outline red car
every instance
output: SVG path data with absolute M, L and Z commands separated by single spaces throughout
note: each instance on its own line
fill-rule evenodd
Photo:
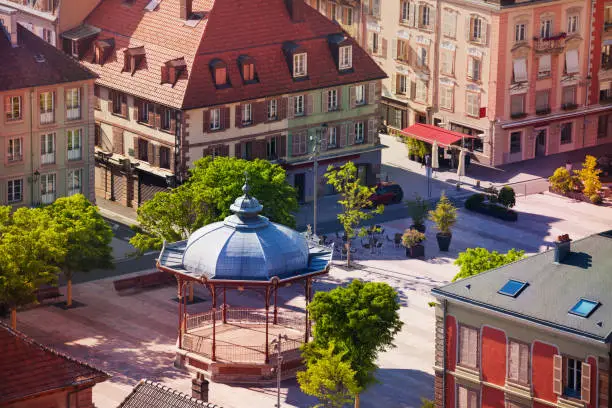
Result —
M 398 203 L 402 202 L 403 196 L 403 190 L 398 184 L 389 182 L 382 182 L 377 184 L 375 193 L 369 198 L 374 206 L 381 204 L 385 205 Z

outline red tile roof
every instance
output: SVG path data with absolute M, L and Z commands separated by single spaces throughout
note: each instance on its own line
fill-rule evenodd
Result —
M 85 22 L 104 30 L 97 38 L 114 37 L 117 43 L 112 62 L 101 66 L 89 63 L 84 64 L 100 75 L 99 84 L 120 90 L 170 106 L 188 109 L 288 93 L 384 78 L 386 74 L 353 39 L 349 40 L 353 47 L 353 71 L 339 74 L 327 41 L 327 35 L 341 32 L 341 28 L 308 6 L 304 5 L 304 22 L 292 22 L 284 0 L 194 0 L 193 12 L 210 11 L 196 28 L 187 28 L 179 17 L 179 0 L 162 0 L 158 10 L 149 12 L 142 10 L 149 0 L 136 0 L 132 7 L 121 6 L 123 0 L 103 0 Z M 293 79 L 281 46 L 287 41 L 293 41 L 308 51 L 308 78 L 298 81 Z M 173 88 L 168 84 L 160 84 L 161 65 L 167 61 L 183 56 L 187 64 L 187 71 Z M 132 76 L 126 72 L 122 73 L 124 48 L 145 45 L 147 63 Z M 224 89 L 216 89 L 208 63 L 214 59 L 221 59 L 227 64 L 231 87 Z M 237 59 L 241 54 L 254 58 L 258 84 L 243 84 Z
M 464 139 L 472 138 L 476 138 L 476 137 L 442 128 L 437 126 L 425 124 L 415 124 L 402 130 L 402 133 L 406 136 L 414 138 L 428 143 L 433 144 L 434 140 L 437 141 L 439 146 L 446 147 L 452 144 L 461 141 L 463 137 Z
M 0 90 L 20 89 L 38 86 L 50 85 L 69 82 L 73 82 L 95 78 L 95 74 L 88 70 L 60 51 L 18 24 L 17 31 L 18 47 L 13 47 L 4 32 L 0 29 L 0 55 L 2 59 L 0 66 Z M 44 62 L 37 62 L 34 56 L 44 56 Z
M 62 390 L 72 386 L 90 386 L 110 378 L 109 374 L 41 345 L 19 332 L 12 330 L 0 322 L 0 406 L 44 393 Z

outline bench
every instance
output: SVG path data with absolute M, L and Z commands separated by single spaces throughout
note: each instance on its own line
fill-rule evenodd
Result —
M 62 295 L 59 291 L 59 287 L 49 286 L 48 287 L 44 287 L 38 288 L 36 292 L 36 296 L 37 300 L 39 303 L 47 299 L 54 299 L 62 296 Z
M 176 281 L 173 275 L 165 272 L 154 272 L 151 273 L 134 277 L 115 280 L 113 283 L 115 290 L 119 292 L 124 290 L 146 288 L 158 286 L 175 283 Z

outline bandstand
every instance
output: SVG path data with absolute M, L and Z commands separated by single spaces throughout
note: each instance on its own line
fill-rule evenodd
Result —
M 298 284 L 303 285 L 306 307 L 312 297 L 312 280 L 328 272 L 333 252 L 332 248 L 317 244 L 296 231 L 270 221 L 260 214 L 263 208 L 256 198 L 249 196 L 249 188 L 246 183 L 243 189 L 244 195 L 237 198 L 230 208 L 234 214 L 222 221 L 207 225 L 194 232 L 187 240 L 164 245 L 157 262 L 158 269 L 173 274 L 177 278 L 179 303 L 177 364 L 216 382 L 258 383 L 276 380 L 275 368 L 281 356 L 283 378 L 295 376 L 295 370 L 303 365 L 299 347 L 310 339 L 310 326 L 307 312 L 298 312 L 278 306 L 278 292 L 282 288 Z M 210 310 L 198 313 L 188 313 L 187 294 L 193 284 L 202 284 L 210 292 L 212 306 Z M 247 290 L 259 292 L 263 297 L 262 307 L 256 308 L 229 306 L 227 300 L 227 290 L 242 292 Z M 279 344 L 274 341 L 280 334 L 283 340 Z

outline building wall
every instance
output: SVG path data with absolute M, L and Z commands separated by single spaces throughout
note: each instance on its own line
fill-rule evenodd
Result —
M 70 392 L 66 391 L 62 391 L 49 394 L 36 398 L 29 399 L 11 404 L 7 405 L 6 408 L 68 408 L 72 407 L 85 408 L 95 408 L 92 399 L 92 387 L 77 391 Z
M 60 0 L 58 24 L 58 30 L 60 34 L 73 28 L 83 23 L 84 20 L 102 0 Z
M 605 345 L 553 330 L 533 326 L 501 316 L 454 303 L 447 303 L 446 328 L 446 372 L 442 365 L 444 349 L 436 347 L 435 369 L 436 373 L 436 406 L 440 407 L 444 406 L 453 408 L 457 403 L 457 386 L 461 385 L 478 392 L 480 400 L 478 406 L 489 407 L 498 407 L 507 406 L 505 401 L 510 401 L 519 406 L 552 407 L 586 407 L 607 406 L 608 393 L 608 351 Z M 591 365 L 590 403 L 584 403 L 577 399 L 555 394 L 553 387 L 554 370 L 553 357 L 556 353 L 580 360 Z M 509 359 L 508 345 L 510 340 L 521 342 L 529 346 L 529 385 L 516 384 L 507 379 Z M 459 342 L 458 335 L 460 324 L 477 329 L 479 333 L 478 352 L 479 369 L 474 370 L 458 364 Z M 443 313 L 442 306 L 438 306 L 436 312 L 436 344 L 443 344 L 439 337 L 444 336 Z M 442 375 L 446 375 L 446 402 L 443 406 Z M 567 367 L 563 366 L 563 376 L 565 382 Z
M 90 188 L 93 151 L 91 141 L 93 137 L 93 114 L 90 104 L 91 96 L 93 92 L 93 80 L 49 86 L 0 92 L 0 111 L 4 113 L 0 121 L 0 200 L 0 204 L 4 205 L 8 204 L 8 180 L 22 180 L 23 192 L 22 200 L 11 204 L 15 206 L 30 205 L 37 205 L 41 203 L 41 176 L 36 176 L 35 171 L 41 175 L 56 174 L 56 191 L 55 198 L 69 194 L 67 176 L 69 170 L 82 169 L 81 184 L 81 192 L 89 198 L 94 199 Z M 66 90 L 79 87 L 81 94 L 80 119 L 68 120 L 65 102 Z M 45 124 L 41 123 L 39 99 L 42 92 L 54 92 L 54 119 L 52 123 Z M 41 148 L 41 137 L 45 134 L 55 134 L 55 148 L 54 162 L 48 164 L 42 163 Z M 7 121 L 5 110 L 6 97 L 21 96 L 22 116 L 20 120 Z M 81 129 L 81 157 L 68 158 L 68 131 Z M 22 160 L 9 161 L 9 142 L 12 138 L 22 140 Z

